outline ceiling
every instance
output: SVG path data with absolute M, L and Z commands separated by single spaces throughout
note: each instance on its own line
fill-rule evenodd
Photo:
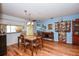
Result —
M 2 13 L 5 14 L 14 16 L 18 17 L 23 18 L 27 17 L 30 12 L 31 14 L 31 19 L 36 20 L 42 20 L 55 17 L 69 15 L 79 13 L 79 4 L 77 3 L 2 3 Z M 25 16 L 24 10 L 27 10 L 27 16 Z

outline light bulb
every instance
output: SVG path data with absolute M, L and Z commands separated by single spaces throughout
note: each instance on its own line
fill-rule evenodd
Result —
M 29 25 L 31 23 L 29 22 L 26 24 Z
M 32 21 L 32 26 L 34 24 Z

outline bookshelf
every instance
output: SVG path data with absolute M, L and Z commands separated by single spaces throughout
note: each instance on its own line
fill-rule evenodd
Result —
M 70 32 L 71 30 L 70 31 L 71 27 L 71 21 L 63 21 L 59 22 L 56 22 L 55 25 L 55 31 L 58 32 L 62 31 L 65 32 Z
M 71 31 L 71 21 L 63 21 L 59 22 L 56 22 L 55 25 L 55 31 L 58 32 L 58 38 L 59 42 L 63 42 L 66 43 L 66 35 L 67 37 L 66 33 Z

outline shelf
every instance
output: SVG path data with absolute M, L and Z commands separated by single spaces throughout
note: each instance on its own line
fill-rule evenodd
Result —
M 72 22 L 72 26 L 73 36 L 72 35 L 73 39 L 73 44 L 79 45 L 79 20 L 78 22 L 79 18 L 78 20 L 76 20 Z
M 71 22 L 69 21 L 64 21 L 60 22 L 56 22 L 55 25 L 55 31 L 59 31 L 58 32 L 62 31 L 66 32 L 70 32 L 71 26 Z

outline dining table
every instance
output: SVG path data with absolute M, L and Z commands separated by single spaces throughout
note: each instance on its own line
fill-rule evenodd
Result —
M 31 54 L 33 57 L 33 43 L 36 39 L 37 41 L 37 37 L 40 38 L 42 38 L 41 36 L 36 36 L 32 35 L 24 35 L 24 40 L 28 41 L 30 43 L 31 47 Z M 43 46 L 43 40 L 41 39 L 42 41 L 41 40 L 42 44 L 42 48 Z M 18 39 L 18 43 L 19 45 L 19 41 Z
M 31 53 L 33 57 L 33 43 L 36 39 L 37 41 L 36 36 L 24 36 L 24 39 L 30 42 L 31 48 Z

